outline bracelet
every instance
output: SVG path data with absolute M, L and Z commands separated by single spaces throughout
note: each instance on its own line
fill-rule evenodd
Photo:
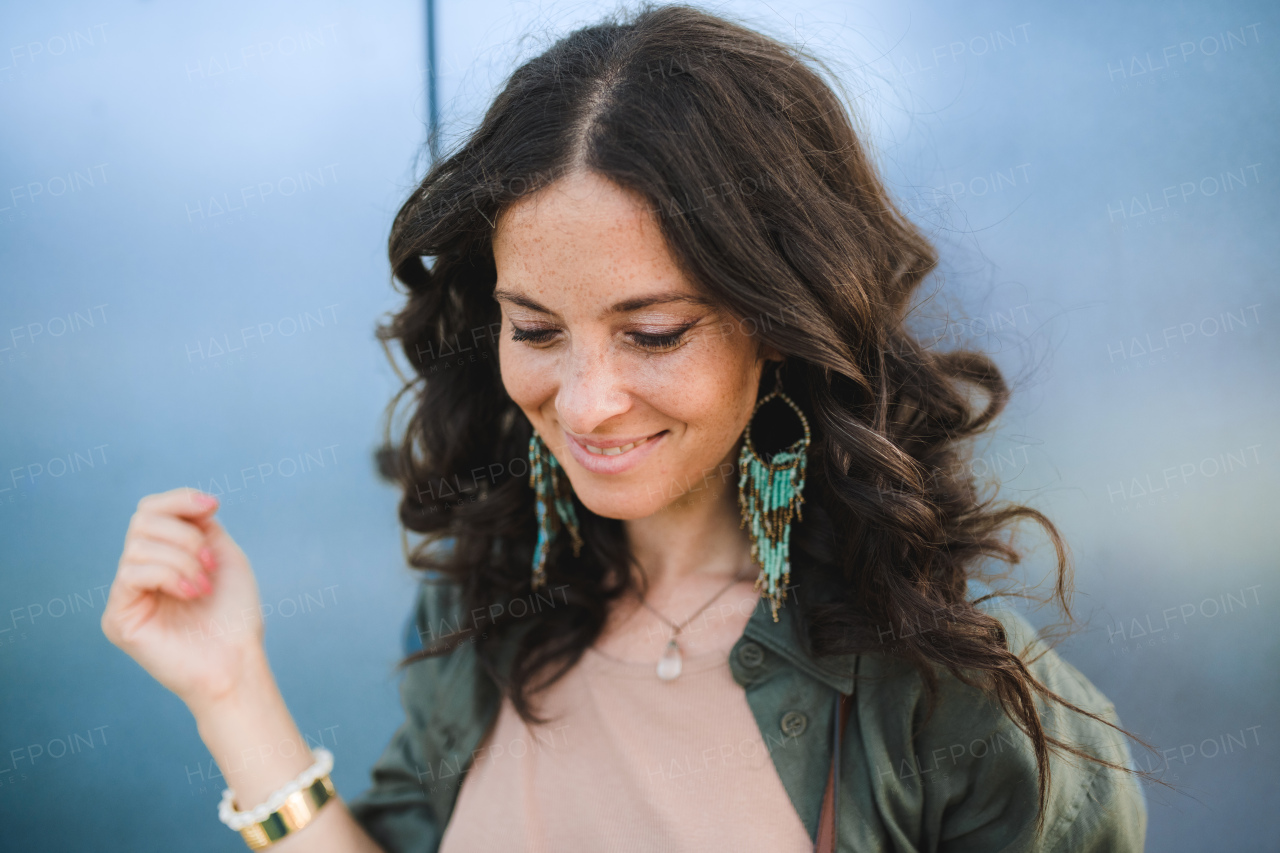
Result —
M 325 803 L 337 796 L 329 776 L 333 763 L 333 754 L 327 750 L 319 747 L 312 750 L 315 762 L 293 780 L 274 792 L 265 802 L 246 812 L 236 810 L 232 789 L 225 789 L 219 807 L 219 819 L 230 828 L 239 831 L 248 846 L 255 850 L 265 848 L 281 838 L 306 826 Z

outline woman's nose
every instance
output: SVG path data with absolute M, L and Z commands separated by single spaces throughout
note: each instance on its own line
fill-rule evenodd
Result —
M 590 434 L 601 424 L 613 417 L 629 410 L 632 404 L 631 394 L 627 386 L 625 369 L 607 348 L 577 348 L 562 362 L 555 404 L 559 418 L 569 430 L 580 435 Z

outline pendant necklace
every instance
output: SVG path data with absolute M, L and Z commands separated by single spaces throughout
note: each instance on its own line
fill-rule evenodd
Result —
M 692 621 L 718 599 L 733 585 L 741 581 L 736 576 L 682 624 L 678 626 L 650 605 L 642 597 L 640 601 L 642 605 L 674 630 L 657 665 L 657 676 L 664 681 L 672 681 L 682 673 L 683 659 L 677 637 Z

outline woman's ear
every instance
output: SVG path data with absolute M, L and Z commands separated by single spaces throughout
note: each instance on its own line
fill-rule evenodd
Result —
M 766 344 L 762 344 L 758 350 L 756 364 L 758 370 L 757 377 L 757 384 L 764 381 L 766 376 L 770 376 L 776 371 L 779 364 L 785 361 L 785 357 L 774 348 Z M 772 388 L 772 383 L 767 387 Z
M 768 343 L 762 342 L 758 352 L 758 359 L 767 362 L 771 361 L 780 362 L 784 361 L 785 357 L 778 350 Z

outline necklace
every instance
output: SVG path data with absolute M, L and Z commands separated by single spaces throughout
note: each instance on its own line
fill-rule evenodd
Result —
M 678 626 L 654 608 L 642 596 L 639 603 L 672 628 L 673 632 L 657 665 L 657 676 L 664 681 L 672 681 L 682 673 L 683 659 L 677 637 L 692 621 L 712 604 L 731 587 L 741 580 L 735 576 L 709 600 L 682 623 Z

